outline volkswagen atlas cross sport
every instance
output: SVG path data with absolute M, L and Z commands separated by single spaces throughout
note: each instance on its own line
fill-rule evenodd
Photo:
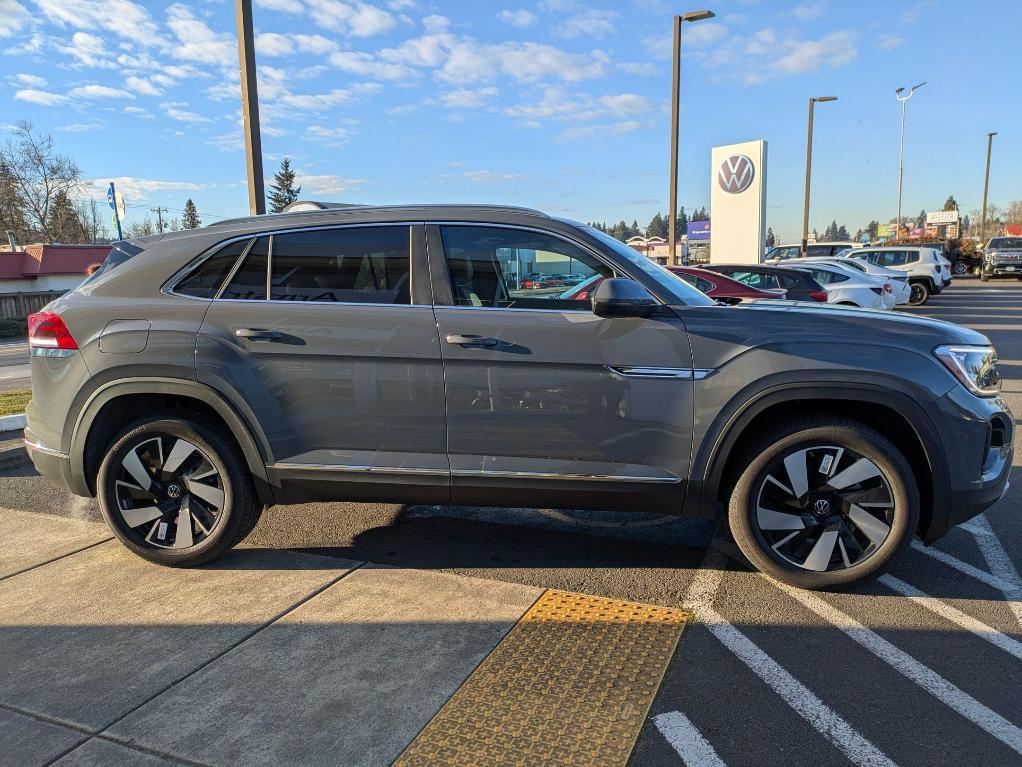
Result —
M 27 411 L 26 445 L 38 470 L 81 496 L 96 496 L 113 533 L 136 554 L 163 565 L 196 565 L 217 557 L 249 534 L 265 506 L 319 499 L 658 512 L 710 517 L 725 509 L 739 548 L 756 567 L 787 583 L 809 588 L 841 588 L 863 583 L 889 568 L 917 536 L 927 543 L 996 502 L 1008 484 L 1013 419 L 999 395 L 995 351 L 983 335 L 953 324 L 881 312 L 775 300 L 729 306 L 718 304 L 624 244 L 590 227 L 528 210 L 480 206 L 320 207 L 309 211 L 231 220 L 195 230 L 118 243 L 97 273 L 30 319 L 33 396 Z M 564 299 L 564 285 L 522 287 L 538 273 L 604 278 L 588 300 Z

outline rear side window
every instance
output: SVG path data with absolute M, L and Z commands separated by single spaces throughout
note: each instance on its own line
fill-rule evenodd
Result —
M 288 301 L 399 304 L 410 304 L 410 229 L 406 226 L 384 226 L 312 231 L 273 235 L 272 251 L 271 299 Z
M 221 295 L 221 299 L 242 300 L 266 300 L 267 265 L 268 253 L 268 237 L 262 237 L 257 240 L 249 251 L 240 267 L 231 279 L 227 287 Z
M 229 244 L 211 257 L 202 262 L 197 268 L 174 288 L 175 293 L 200 298 L 213 298 L 218 292 L 237 260 L 248 246 L 252 240 L 244 240 Z

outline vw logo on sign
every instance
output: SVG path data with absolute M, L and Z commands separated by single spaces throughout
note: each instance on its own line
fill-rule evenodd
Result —
M 754 178 L 755 172 L 752 160 L 748 156 L 736 154 L 728 157 L 721 162 L 717 172 L 718 183 L 723 191 L 733 194 L 737 194 L 746 190 L 751 184 Z

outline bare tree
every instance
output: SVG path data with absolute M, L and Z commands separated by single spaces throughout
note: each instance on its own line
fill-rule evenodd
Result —
M 110 238 L 110 232 L 100 210 L 100 206 L 94 198 L 79 200 L 76 211 L 86 243 L 108 242 Z
M 136 238 L 150 236 L 156 234 L 156 229 L 151 218 L 146 214 L 141 220 L 135 221 L 128 227 L 124 230 L 125 238 Z
M 66 201 L 80 198 L 84 188 L 81 171 L 71 158 L 57 152 L 51 136 L 36 133 L 32 121 L 22 120 L 17 123 L 13 137 L 0 150 L 0 162 L 13 185 L 27 228 L 49 241 L 54 240 L 53 221 L 63 221 L 65 211 L 58 211 L 58 216 L 53 216 L 53 207 L 60 200 Z
M 1004 212 L 1004 218 L 1006 223 L 1017 224 L 1022 224 L 1022 200 L 1016 200 L 1009 203 Z

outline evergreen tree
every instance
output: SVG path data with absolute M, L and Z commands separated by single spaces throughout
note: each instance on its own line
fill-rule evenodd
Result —
M 274 183 L 270 185 L 270 192 L 267 196 L 270 206 L 270 212 L 275 213 L 281 212 L 292 203 L 298 201 L 301 189 L 300 185 L 296 188 L 294 184 L 296 173 L 291 167 L 289 157 L 284 157 L 279 170 L 274 176 Z
M 677 215 L 676 232 L 677 236 L 687 235 L 687 233 L 689 218 L 683 205 L 679 210 Z
M 646 237 L 648 238 L 664 236 L 660 233 L 664 228 L 664 223 L 663 218 L 660 212 L 657 212 L 653 217 L 646 228 Z
M 915 223 L 916 228 L 921 228 L 925 226 L 926 220 L 926 210 L 922 209 L 919 214 L 916 218 Z
M 959 206 L 957 202 L 953 196 L 949 195 L 943 206 L 943 211 L 951 211 L 958 210 Z
M 629 237 L 640 236 L 641 232 L 638 225 L 637 220 L 633 219 L 632 225 L 629 230 Z
M 85 234 L 75 209 L 68 195 L 62 191 L 58 191 L 55 195 L 49 209 L 49 216 L 46 228 L 49 233 L 51 241 L 72 244 L 80 244 L 85 242 Z
M 765 245 L 769 248 L 774 247 L 776 239 L 771 227 L 768 227 Z
M 839 241 L 848 241 L 851 239 L 848 231 L 846 227 L 842 223 L 839 227 L 837 231 L 837 235 L 836 239 Z
M 201 220 L 197 212 L 197 209 L 192 199 L 190 198 L 186 200 L 183 213 L 182 223 L 183 229 L 197 229 L 201 224 Z

